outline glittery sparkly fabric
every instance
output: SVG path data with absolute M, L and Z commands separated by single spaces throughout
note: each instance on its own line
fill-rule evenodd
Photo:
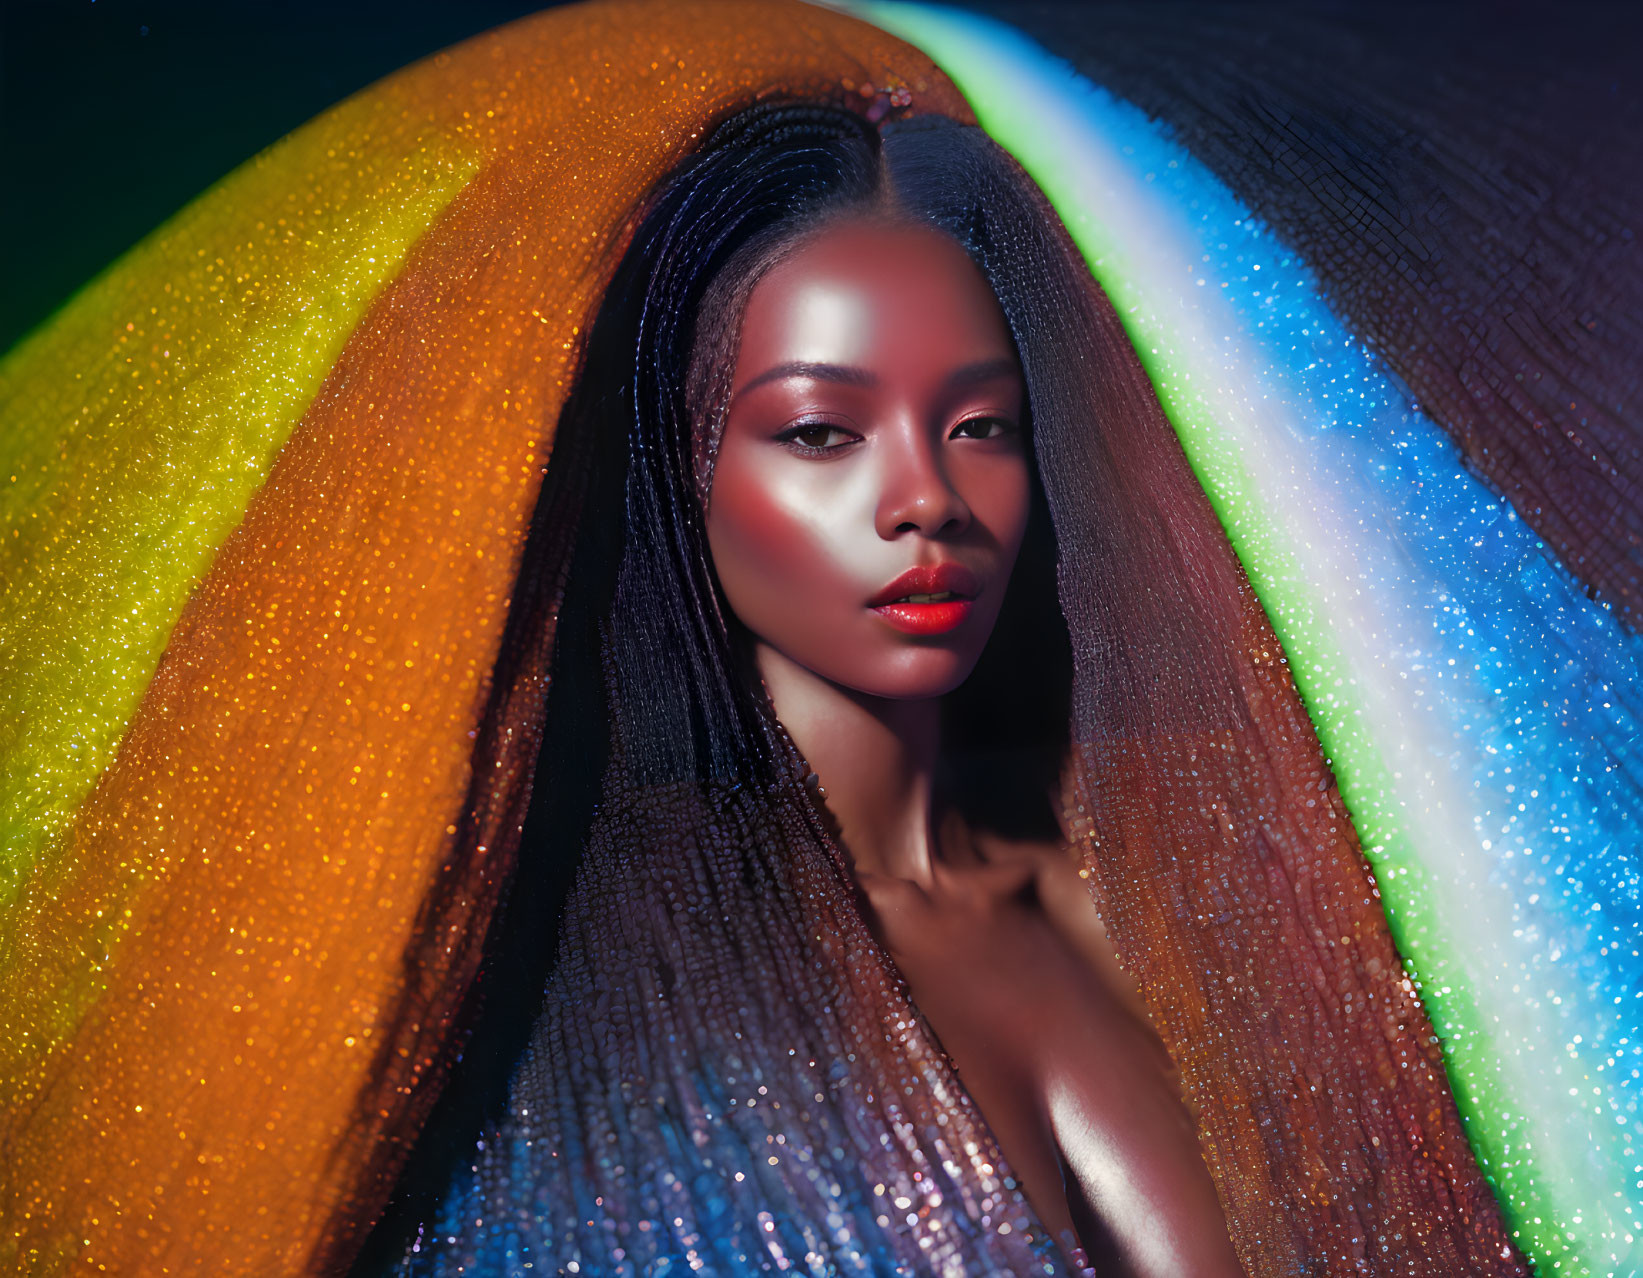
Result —
M 1624 136 L 1639 104 L 1624 94 L 1594 132 L 1587 119 L 1591 67 L 1636 44 L 1635 24 L 1592 12 L 1553 50 L 1528 28 L 1498 27 L 1481 45 L 1463 21 L 1416 44 L 1366 9 L 1360 21 L 1262 24 L 1249 10 L 1127 9 L 1098 32 L 1051 8 L 1011 12 L 1039 37 L 975 14 L 886 2 L 870 14 L 932 54 L 965 92 L 983 126 L 1021 161 L 1049 196 L 1114 304 L 1275 631 L 1363 847 L 1411 984 L 1431 1018 L 1471 1145 L 1505 1212 L 1512 1237 L 1542 1273 L 1621 1274 L 1643 1269 L 1643 1107 L 1638 826 L 1643 804 L 1643 639 L 1626 621 L 1636 447 L 1614 447 L 1637 423 L 1571 421 L 1590 402 L 1627 406 L 1640 361 L 1631 354 L 1637 255 L 1603 230 L 1643 175 Z M 1509 109 L 1526 56 L 1552 76 L 1531 127 Z M 1427 62 L 1468 66 L 1437 104 L 1409 68 Z M 1410 150 L 1394 162 L 1380 148 L 1391 135 Z M 1592 251 L 1568 252 L 1570 225 Z
M 502 1123 L 484 1135 L 439 1214 L 419 1230 L 398 1273 L 589 1273 L 593 1274 L 807 1272 L 1066 1273 L 1061 1258 L 1018 1194 L 988 1132 L 856 911 L 841 862 L 826 847 L 803 792 L 710 792 L 634 785 L 617 763 L 567 911 L 560 956 Z
M 964 110 L 921 55 L 861 23 L 800 5 L 594 5 L 544 14 L 421 63 L 328 112 L 169 224 L 5 363 L 1 541 L 7 617 L 3 736 L 11 901 L 0 939 L 0 1267 L 48 1274 L 78 1264 L 119 1272 L 309 1273 L 336 1265 L 387 1194 L 399 1153 L 433 1096 L 419 1081 L 442 1053 L 506 864 L 507 784 L 492 807 L 469 808 L 470 760 L 528 523 L 574 350 L 629 210 L 714 115 L 772 89 L 839 97 L 901 86 L 935 109 Z
M 345 1269 L 386 1199 L 461 1039 L 457 1016 L 508 883 L 520 824 L 578 761 L 538 757 L 550 706 L 615 677 L 610 667 L 555 668 L 556 631 L 586 494 L 540 484 L 582 336 L 639 199 L 716 116 L 774 90 L 966 117 L 964 101 L 922 55 L 859 22 L 796 4 L 596 4 L 531 19 L 416 66 L 325 115 L 175 221 L 0 369 L 6 399 L 3 637 L 38 654 L 0 681 L 10 907 L 0 919 L 0 1259 L 24 1271 L 319 1273 Z M 1092 430 L 1042 441 L 1077 672 L 1064 814 L 1126 964 L 1137 973 L 1186 1086 L 1235 1243 L 1251 1275 L 1526 1273 L 1467 1144 L 1431 1025 L 1395 951 L 1378 891 L 1277 639 L 1111 308 L 1095 289 L 1043 305 L 1092 307 L 1104 344 L 1064 354 L 1087 372 Z M 989 1133 L 864 925 L 816 808 L 796 779 L 766 788 L 656 785 L 618 716 L 548 979 L 501 1120 L 463 1157 L 399 1265 L 406 1273 L 1061 1273 L 1068 1267 L 1014 1190 Z M 100 377 L 95 395 L 63 390 L 65 367 Z
M 1062 602 L 1076 665 L 1065 819 L 1184 1078 L 1239 1251 L 1251 1273 L 1526 1273 L 1470 1153 L 1432 1030 L 1396 957 L 1375 886 L 1273 633 L 1109 303 L 1085 280 L 1006 253 L 1001 301 L 1013 325 L 1021 307 L 1070 318 L 1059 344 L 1022 346 L 1033 393 L 1038 458 L 1060 545 Z M 1065 1265 L 1023 1206 L 1000 1194 L 997 1154 L 853 907 L 849 886 L 796 779 L 766 790 L 656 785 L 682 747 L 656 729 L 688 680 L 658 677 L 663 664 L 604 634 L 557 678 L 583 680 L 605 655 L 613 751 L 546 994 L 502 1111 L 489 1115 L 403 1254 L 398 1273 L 655 1272 L 1061 1272 Z M 621 614 L 662 651 L 678 643 L 670 612 Z M 526 555 L 546 581 L 558 577 L 551 538 Z M 988 235 L 1030 239 L 1028 226 L 1000 220 Z M 1077 373 L 1034 381 L 1037 359 Z M 693 721 L 682 708 L 670 722 L 688 739 Z

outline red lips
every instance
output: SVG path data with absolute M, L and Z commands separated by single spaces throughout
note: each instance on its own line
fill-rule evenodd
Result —
M 967 618 L 979 591 L 979 585 L 973 572 L 958 563 L 948 562 L 929 566 L 914 567 L 898 577 L 868 601 L 868 605 L 892 626 L 907 633 L 922 635 L 940 634 L 955 629 Z M 954 598 L 938 602 L 907 602 L 907 596 L 949 594 Z

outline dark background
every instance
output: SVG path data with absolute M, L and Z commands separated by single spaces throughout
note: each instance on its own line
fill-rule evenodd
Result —
M 537 0 L 57 0 L 0 0 L 0 351 L 5 350 L 139 239 L 236 166 L 342 98 L 428 53 L 550 4 Z

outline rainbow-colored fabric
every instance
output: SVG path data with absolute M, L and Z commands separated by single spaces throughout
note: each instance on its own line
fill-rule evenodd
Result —
M 1461 460 L 1458 449 L 1327 307 L 1309 264 L 1284 246 L 1157 122 L 1081 78 L 1033 42 L 999 22 L 919 5 L 882 4 L 865 12 L 932 55 L 965 93 L 985 127 L 1021 161 L 1051 199 L 1119 311 L 1280 639 L 1375 873 L 1406 969 L 1437 1029 L 1470 1139 L 1526 1251 L 1558 1272 L 1629 1273 L 1643 1261 L 1643 1154 L 1639 1148 L 1643 1013 L 1638 946 L 1643 644 Z
M 1216 716 L 1127 739 L 1087 716 L 1068 802 L 1097 897 L 1183 1074 L 1238 1248 L 1251 1272 L 1523 1273 L 1624 1274 L 1639 1265 L 1637 857 L 1639 642 L 1487 487 L 1323 304 L 1309 271 L 1159 128 L 1002 24 L 923 6 L 872 4 L 858 18 L 796 4 L 599 2 L 532 17 L 408 68 L 326 113 L 236 172 L 150 236 L 0 362 L 0 1253 L 18 1271 L 314 1273 L 345 1267 L 383 1204 L 443 1078 L 534 779 L 553 638 L 551 607 L 514 687 L 491 680 L 576 353 L 636 204 L 714 118 L 772 91 L 977 118 L 1048 194 L 1124 325 L 1179 438 L 1134 440 L 1126 475 L 1174 498 L 1176 548 L 1196 565 L 1158 604 L 1198 636 L 1231 690 Z M 478 1152 L 404 1265 L 412 1272 L 1058 1272 L 1062 1264 L 862 924 L 797 795 L 634 795 L 619 775 L 568 917 L 591 920 L 605 892 L 655 905 L 642 928 L 575 927 L 520 1081 L 562 1108 Z M 764 923 L 679 932 L 676 919 L 735 882 Z M 646 984 L 669 935 L 667 990 Z M 1140 640 L 1153 659 L 1171 661 L 1163 632 Z

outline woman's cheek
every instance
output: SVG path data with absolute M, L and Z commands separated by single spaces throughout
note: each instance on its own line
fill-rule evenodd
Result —
M 1007 553 L 1019 545 L 1025 534 L 1031 499 L 1030 463 L 1023 453 L 977 457 L 966 464 L 958 483 L 960 493 L 970 508 L 975 521 L 987 530 L 987 537 Z
M 731 608 L 754 633 L 784 649 L 790 646 L 782 640 L 843 619 L 826 615 L 841 604 L 845 585 L 838 571 L 839 550 L 823 521 L 829 506 L 806 486 L 775 475 L 748 477 L 732 474 L 715 487 L 709 520 L 710 550 Z

